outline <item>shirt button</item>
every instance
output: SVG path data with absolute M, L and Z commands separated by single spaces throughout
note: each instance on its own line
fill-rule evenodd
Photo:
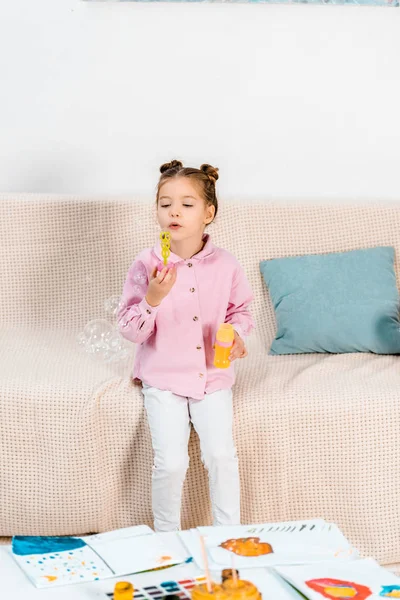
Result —
M 148 309 L 146 309 L 147 314 L 151 314 L 151 311 Z
M 190 288 L 190 292 L 193 292 L 191 293 L 195 292 L 195 288 L 191 287 L 193 288 Z
M 197 346 L 196 348 L 197 350 L 201 350 L 201 346 Z
M 193 319 L 193 321 L 198 321 L 198 317 L 196 316 L 194 316 Z
M 192 267 L 193 266 L 191 262 L 189 262 L 188 265 L 188 267 Z
M 199 376 L 201 378 L 205 375 L 202 373 L 200 373 Z

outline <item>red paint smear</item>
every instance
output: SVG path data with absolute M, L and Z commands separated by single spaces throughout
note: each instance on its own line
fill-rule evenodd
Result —
M 330 600 L 338 600 L 338 596 L 333 596 L 322 588 L 327 587 L 335 587 L 333 586 L 342 587 L 351 587 L 357 591 L 356 595 L 352 597 L 352 600 L 364 600 L 369 597 L 372 593 L 368 587 L 358 584 L 351 582 L 336 579 L 325 578 L 321 579 L 317 579 L 306 581 L 306 585 L 326 598 Z

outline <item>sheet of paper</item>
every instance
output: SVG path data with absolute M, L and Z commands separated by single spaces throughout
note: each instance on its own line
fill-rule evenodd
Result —
M 204 567 L 200 544 L 200 534 L 204 538 L 210 569 L 229 568 L 232 564 L 232 559 L 237 568 L 247 568 L 268 567 L 280 564 L 303 564 L 309 562 L 320 562 L 334 558 L 338 560 L 350 560 L 358 558 L 359 554 L 357 550 L 350 545 L 343 534 L 335 524 L 327 523 L 323 520 L 311 520 L 270 524 L 229 527 L 203 527 L 187 532 L 181 532 L 181 539 L 188 548 L 197 564 L 202 568 Z M 262 553 L 258 556 L 243 556 L 236 541 L 252 543 L 248 538 L 252 538 Z M 272 547 L 272 552 L 268 552 L 269 547 Z
M 67 584 L 88 582 L 153 569 L 186 561 L 186 555 L 175 548 L 171 548 L 155 533 L 148 526 L 137 526 L 85 537 L 15 536 L 12 542 L 12 556 L 36 587 L 54 587 Z
M 279 567 L 275 569 L 278 574 L 294 586 L 310 600 L 319 600 L 328 599 L 335 600 L 339 598 L 354 598 L 354 600 L 382 600 L 382 598 L 400 598 L 400 578 L 382 567 L 374 560 L 370 558 L 356 560 L 346 564 L 333 561 L 312 565 Z
M 149 534 L 111 539 L 104 539 L 89 540 L 87 543 L 102 559 L 107 564 L 111 570 L 120 575 L 138 572 L 183 562 L 185 558 L 183 555 L 175 551 L 171 551 L 155 532 Z
M 230 537 L 250 535 L 257 535 L 262 532 L 278 532 L 294 534 L 301 534 L 302 538 L 308 532 L 320 529 L 327 525 L 327 522 L 323 519 L 312 519 L 308 520 L 301 520 L 269 523 L 250 525 L 222 526 L 219 527 L 207 526 L 197 528 L 201 535 L 207 536 L 219 531 Z
M 263 568 L 248 569 L 250 570 L 242 569 L 240 572 L 240 578 L 246 580 L 250 581 L 257 587 L 261 594 L 263 599 L 267 600 L 270 598 L 274 600 L 301 600 L 301 595 L 295 590 L 283 579 L 272 570 Z
M 104 542 L 113 541 L 125 538 L 130 538 L 143 535 L 154 534 L 154 532 L 149 526 L 145 525 L 141 525 L 137 526 L 133 526 L 125 528 L 114 530 L 107 532 L 85 536 L 81 536 L 80 539 L 87 543 L 92 545 L 96 542 Z
M 113 572 L 95 552 L 84 543 L 74 542 L 73 537 L 68 548 L 64 550 L 67 539 L 63 538 L 63 545 L 57 543 L 57 538 L 52 542 L 50 537 L 46 542 L 46 538 L 40 538 L 35 542 L 30 543 L 32 553 L 25 553 L 24 548 L 18 553 L 18 548 L 11 555 L 34 585 L 39 588 L 54 587 L 62 585 L 95 581 L 105 578 L 114 576 Z M 50 545 L 52 551 L 48 552 Z

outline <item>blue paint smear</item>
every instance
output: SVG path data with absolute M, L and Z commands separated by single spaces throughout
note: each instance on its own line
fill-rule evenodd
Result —
M 42 554 L 67 551 L 74 550 L 86 546 L 86 544 L 81 538 L 67 537 L 45 536 L 14 536 L 12 539 L 12 551 L 14 554 L 22 556 L 32 554 Z
M 379 595 L 379 596 L 384 597 L 391 597 L 391 596 L 393 592 L 397 592 L 400 590 L 400 586 L 398 585 L 390 585 L 388 586 L 382 586 L 382 589 Z

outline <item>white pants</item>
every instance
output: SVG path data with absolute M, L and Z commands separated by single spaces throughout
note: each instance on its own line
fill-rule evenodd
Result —
M 152 480 L 152 501 L 154 521 L 154 530 L 162 532 L 180 530 L 181 496 L 182 488 L 189 462 L 188 449 L 191 421 L 200 439 L 202 460 L 208 471 L 214 525 L 233 525 L 240 524 L 240 487 L 237 455 L 232 433 L 233 415 L 231 390 L 223 390 L 207 395 L 201 400 L 176 395 L 171 392 L 156 389 L 143 384 L 143 391 L 154 453 L 154 462 Z

